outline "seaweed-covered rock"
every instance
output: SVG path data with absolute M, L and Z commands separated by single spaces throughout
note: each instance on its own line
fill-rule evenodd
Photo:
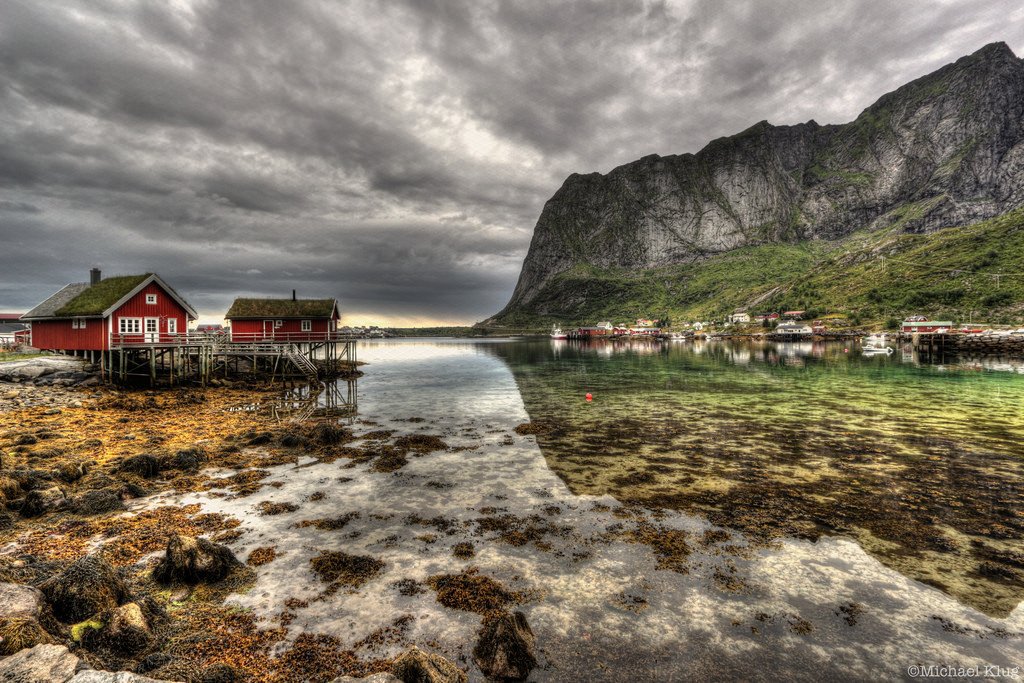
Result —
M 142 674 L 159 669 L 171 663 L 173 659 L 170 655 L 160 652 L 149 654 L 142 659 L 136 668 L 136 672 Z
M 194 471 L 199 469 L 207 462 L 208 458 L 206 451 L 202 448 L 192 448 L 180 450 L 166 462 L 168 469 L 175 469 L 185 471 Z
M 91 515 L 124 510 L 127 508 L 118 494 L 108 489 L 100 489 L 87 491 L 73 499 L 71 505 L 73 510 L 78 514 Z
M 48 633 L 35 618 L 0 618 L 0 656 L 12 655 L 26 648 L 30 648 L 42 644 L 52 644 L 57 641 Z
M 536 639 L 522 612 L 518 611 L 512 614 L 506 613 L 485 619 L 473 652 L 474 660 L 481 670 L 489 679 L 501 681 L 521 681 L 526 679 L 531 671 L 537 664 L 533 651 Z
M 45 580 L 59 572 L 63 567 L 56 562 L 41 559 L 32 555 L 0 555 L 0 581 L 37 586 Z
M 16 522 L 15 517 L 10 513 L 5 510 L 0 509 L 0 530 L 5 530 L 11 528 Z
M 70 653 L 64 645 L 40 644 L 0 660 L 0 679 L 6 683 L 19 683 L 64 682 L 69 680 L 84 666 L 78 657 Z
M 117 468 L 119 472 L 131 473 L 146 478 L 151 478 L 157 476 L 161 472 L 162 466 L 160 459 L 156 456 L 148 453 L 144 453 L 128 457 L 121 461 Z
M 273 440 L 273 434 L 270 432 L 263 432 L 259 433 L 253 432 L 247 432 L 241 437 L 246 440 L 246 444 L 252 446 L 270 444 Z
M 44 582 L 41 587 L 57 618 L 65 622 L 74 623 L 82 621 L 104 610 L 112 609 L 130 600 L 130 592 L 118 572 L 102 558 L 96 555 L 89 555 L 78 560 L 59 575 Z
M 84 632 L 82 639 L 83 644 L 91 648 L 98 647 L 125 655 L 135 655 L 145 650 L 153 644 L 154 638 L 148 609 L 138 602 L 131 602 L 104 613 L 99 620 L 104 624 L 100 629 L 90 629 Z
M 334 445 L 346 442 L 351 440 L 352 436 L 350 431 L 339 425 L 332 423 L 320 423 L 311 429 L 309 433 L 310 440 L 321 445 Z
M 21 490 L 28 491 L 44 489 L 52 486 L 53 477 L 51 472 L 45 470 L 28 468 L 17 468 L 8 473 L 11 478 L 16 482 Z
M 227 546 L 214 543 L 204 538 L 198 538 L 182 535 L 174 535 L 168 543 L 165 555 L 154 571 L 155 578 L 162 583 L 170 583 L 178 581 L 191 584 L 202 582 L 214 582 L 222 579 L 241 564 Z
M 21 484 L 13 477 L 6 474 L 0 474 L 0 501 L 13 499 L 19 496 L 22 490 Z
M 244 680 L 244 675 L 240 673 L 233 667 L 227 664 L 221 663 L 215 663 L 204 668 L 192 679 L 192 683 L 236 683 Z
M 93 461 L 84 461 L 73 463 L 62 463 L 55 468 L 54 473 L 56 478 L 68 484 L 73 483 L 81 479 L 88 473 Z
M 139 674 L 124 671 L 116 672 L 93 670 L 85 670 L 78 673 L 66 683 L 169 683 L 165 680 L 159 680 L 151 678 Z
M 36 517 L 52 510 L 60 509 L 67 504 L 67 499 L 63 490 L 58 486 L 52 486 L 45 489 L 37 489 L 29 491 L 21 505 L 20 512 L 25 517 Z
M 308 439 L 300 434 L 291 433 L 287 433 L 280 437 L 279 443 L 282 446 L 290 448 L 303 447 L 308 444 Z
M 395 660 L 391 668 L 391 673 L 405 683 L 464 683 L 468 680 L 466 674 L 453 663 L 438 654 L 425 652 L 413 646 Z

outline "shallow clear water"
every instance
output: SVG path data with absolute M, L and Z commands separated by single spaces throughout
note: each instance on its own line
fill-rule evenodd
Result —
M 254 547 L 275 544 L 283 556 L 260 568 L 256 588 L 232 599 L 272 622 L 292 597 L 303 600 L 289 631 L 329 633 L 353 644 L 405 614 L 413 616 L 399 642 L 356 650 L 363 655 L 395 654 L 409 641 L 440 651 L 481 676 L 470 657 L 480 617 L 438 605 L 432 591 L 404 596 L 393 583 L 474 567 L 524 595 L 521 608 L 539 639 L 537 680 L 746 680 L 903 678 L 911 665 L 1015 666 L 1024 661 L 1022 494 L 1024 375 L 915 364 L 912 355 L 865 358 L 856 347 L 799 345 L 658 344 L 581 346 L 541 341 L 402 340 L 362 343 L 365 376 L 358 380 L 357 434 L 383 429 L 440 435 L 451 448 L 415 458 L 395 473 L 380 473 L 344 460 L 277 467 L 263 490 L 243 499 L 197 493 L 163 500 L 193 502 L 240 517 L 247 533 L 232 546 L 242 558 Z M 357 590 L 325 596 L 308 560 L 326 548 L 374 556 L 385 563 L 385 572 Z M 531 541 L 513 542 L 480 522 L 503 514 L 532 530 Z M 360 513 L 339 532 L 296 527 L 296 521 Z M 300 510 L 273 517 L 259 517 L 254 506 L 266 500 L 300 503 Z M 687 553 L 667 558 L 661 541 L 685 537 Z M 464 561 L 451 556 L 454 544 L 473 542 L 477 556 Z M 529 420 L 542 430 L 535 436 L 512 431 Z

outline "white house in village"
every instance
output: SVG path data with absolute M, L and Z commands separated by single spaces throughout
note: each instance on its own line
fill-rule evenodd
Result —
M 783 322 L 776 326 L 774 333 L 778 335 L 782 335 L 794 337 L 802 337 L 812 335 L 813 331 L 812 327 L 806 323 L 797 321 Z
M 749 323 L 751 320 L 749 313 L 745 311 L 736 311 L 728 317 L 729 322 L 736 323 Z

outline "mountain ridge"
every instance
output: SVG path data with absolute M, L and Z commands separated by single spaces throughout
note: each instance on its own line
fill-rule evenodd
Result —
M 1024 205 L 1024 64 L 1005 43 L 994 43 L 880 97 L 849 123 L 820 125 L 813 121 L 777 127 L 763 120 L 734 135 L 714 139 L 697 152 L 664 156 L 651 154 L 605 173 L 571 174 L 543 207 L 515 290 L 506 308 L 482 324 L 499 325 L 513 318 L 569 318 L 546 289 L 557 284 L 558 275 L 583 267 L 640 271 L 700 262 L 741 248 L 845 239 L 858 230 L 896 227 L 903 233 L 926 233 L 989 219 Z

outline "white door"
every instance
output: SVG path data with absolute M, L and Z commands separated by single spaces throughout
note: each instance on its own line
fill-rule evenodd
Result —
M 145 343 L 159 343 L 159 318 L 154 318 L 146 317 L 144 321 Z
M 275 328 L 273 320 L 263 320 L 263 338 L 266 340 L 270 340 L 274 339 L 274 332 Z

